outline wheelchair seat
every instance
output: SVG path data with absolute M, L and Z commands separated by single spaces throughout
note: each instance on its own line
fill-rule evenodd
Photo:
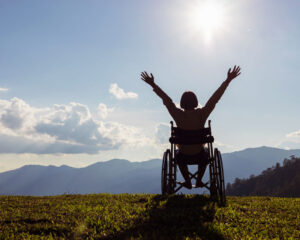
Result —
M 202 151 L 197 154 L 193 155 L 188 155 L 184 154 L 178 150 L 175 151 L 175 159 L 174 159 L 176 164 L 180 164 L 195 165 L 207 165 L 209 162 L 209 155 L 207 147 L 206 149 L 205 147 Z

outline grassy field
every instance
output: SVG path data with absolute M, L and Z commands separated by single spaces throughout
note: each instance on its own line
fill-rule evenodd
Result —
M 220 208 L 209 200 L 207 196 L 191 195 L 178 195 L 165 198 L 160 195 L 136 194 L 123 194 L 119 195 L 103 194 L 96 194 L 92 195 L 67 195 L 48 197 L 34 197 L 0 196 L 0 239 L 219 239 L 300 239 L 300 199 L 260 197 L 228 197 L 228 203 L 226 207 Z

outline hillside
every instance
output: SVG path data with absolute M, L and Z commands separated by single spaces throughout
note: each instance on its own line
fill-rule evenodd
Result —
M 145 162 L 130 162 L 127 160 L 114 159 L 106 162 L 99 162 L 83 168 L 74 168 L 66 166 L 57 167 L 53 166 L 46 166 L 28 165 L 18 169 L 0 174 L 0 194 L 5 195 L 55 195 L 67 193 L 79 194 L 96 193 L 141 193 L 145 192 L 150 193 L 157 193 L 160 189 L 160 170 L 161 160 L 152 160 Z
M 164 198 L 160 195 L 130 194 L 113 195 L 109 194 L 99 194 L 95 195 L 65 195 L 49 197 L 22 197 L 0 196 L 0 239 L 88 239 L 125 239 L 214 239 L 218 240 L 227 239 L 300 239 L 299 219 L 300 215 L 300 199 L 293 199 L 261 197 L 228 197 L 228 207 L 218 208 L 206 196 L 192 195 L 178 195 Z
M 254 175 L 258 175 L 264 170 L 276 164 L 277 162 L 282 164 L 284 159 L 289 157 L 292 155 L 300 157 L 300 149 L 288 150 L 282 149 L 263 146 L 263 147 L 252 148 L 248 148 L 241 151 L 237 151 L 235 152 L 222 154 L 224 164 L 224 168 L 225 176 L 226 183 L 233 182 L 235 178 L 246 178 L 253 174 Z
M 18 169 L 2 173 L 0 173 L 0 195 L 31 195 L 40 196 L 65 194 L 113 193 L 117 194 L 124 193 L 160 193 L 161 163 L 161 159 L 155 159 L 143 162 L 131 162 L 127 160 L 114 159 L 106 162 L 99 162 L 83 168 L 75 168 L 63 165 L 59 167 L 53 166 L 48 166 L 28 165 Z M 300 150 L 287 150 L 264 147 L 253 148 L 231 153 L 226 153 L 222 155 L 224 164 L 225 180 L 226 183 L 231 182 L 236 178 L 246 178 L 253 174 L 258 174 L 265 169 L 275 164 L 292 155 L 300 156 Z M 182 193 L 199 193 L 199 190 L 187 191 L 183 189 Z M 208 179 L 207 173 L 204 179 Z
M 293 156 L 289 159 L 285 159 L 281 167 L 279 163 L 274 166 L 263 171 L 260 175 L 256 176 L 252 176 L 247 179 L 236 179 L 233 184 L 227 184 L 227 194 L 239 196 L 263 196 L 296 197 L 300 197 L 300 159 Z

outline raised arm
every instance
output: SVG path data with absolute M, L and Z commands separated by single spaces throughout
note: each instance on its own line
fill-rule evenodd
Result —
M 207 102 L 203 108 L 207 116 L 208 117 L 215 107 L 215 106 L 220 99 L 224 93 L 230 82 L 239 75 L 240 75 L 240 67 L 238 66 L 239 67 L 234 66 L 233 70 L 231 72 L 231 68 L 229 69 L 227 74 L 227 78 L 221 85 L 214 93 Z
M 173 102 L 171 98 L 157 85 L 156 85 L 154 81 L 154 77 L 151 72 L 150 75 L 150 77 L 146 71 L 141 73 L 141 79 L 151 86 L 152 87 L 154 92 L 161 98 L 164 104 L 167 108 L 171 115 L 173 116 L 174 111 L 176 111 L 176 106 Z

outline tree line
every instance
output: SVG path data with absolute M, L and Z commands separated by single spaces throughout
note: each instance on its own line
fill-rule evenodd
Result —
M 252 175 L 246 179 L 242 179 L 236 178 L 233 184 L 228 183 L 226 187 L 226 191 L 227 195 L 244 196 L 267 196 L 290 197 L 300 197 L 300 158 L 293 155 L 288 158 L 284 159 L 282 167 L 279 162 L 274 166 L 263 171 L 260 175 L 256 176 Z

